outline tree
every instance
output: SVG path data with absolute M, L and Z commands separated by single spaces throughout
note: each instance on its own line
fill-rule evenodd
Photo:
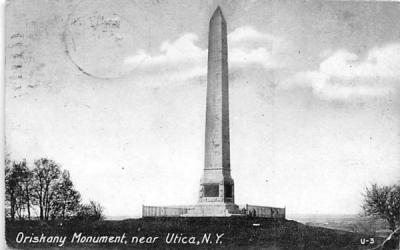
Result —
M 19 163 L 15 164 L 14 165 L 14 169 L 17 180 L 18 190 L 17 188 L 18 193 L 17 197 L 19 206 L 19 214 L 21 218 L 26 206 L 27 216 L 29 220 L 31 216 L 30 210 L 31 212 L 31 206 L 32 200 L 31 200 L 33 185 L 33 175 L 30 169 L 27 167 L 26 160 L 24 160 Z
M 15 219 L 16 202 L 17 190 L 17 180 L 13 166 L 14 166 L 14 163 L 8 160 L 6 160 L 5 174 L 5 178 L 6 198 L 6 202 L 7 202 L 10 209 L 9 213 L 10 215 L 11 220 Z
M 92 220 L 98 220 L 103 218 L 103 208 L 98 202 L 92 201 L 88 204 L 82 206 L 79 192 L 75 189 L 69 173 L 66 169 L 61 173 L 61 167 L 52 160 L 44 158 L 34 161 L 34 167 L 31 171 L 25 160 L 19 162 L 11 161 L 6 154 L 5 166 L 6 208 L 6 216 L 9 216 L 14 221 L 16 217 L 19 219 L 31 218 L 31 209 L 35 211 L 39 210 L 40 216 L 40 220 L 46 220 L 58 218 L 65 220 L 79 215 L 80 214 Z
M 104 219 L 104 215 L 103 213 L 104 209 L 99 202 L 97 202 L 92 200 L 88 203 L 90 204 L 85 204 L 81 205 L 76 217 L 77 219 L 82 220 L 100 220 Z
M 393 231 L 395 230 L 396 226 L 400 226 L 400 185 L 384 186 L 379 186 L 376 184 L 372 184 L 370 188 L 367 187 L 364 196 L 364 202 L 362 207 L 366 215 L 370 215 L 372 216 L 381 218 L 386 220 L 389 224 L 390 229 Z
M 31 203 L 32 179 L 32 173 L 26 164 L 25 160 L 18 162 L 13 161 L 6 159 L 5 177 L 6 191 L 6 201 L 9 208 L 9 213 L 12 220 L 14 220 L 16 214 L 20 219 L 23 218 L 26 211 L 28 219 L 30 219 Z
M 35 181 L 34 190 L 36 199 L 38 203 L 40 214 L 40 220 L 48 220 L 52 203 L 55 198 L 55 193 L 56 189 L 55 186 L 60 175 L 60 168 L 58 164 L 51 160 L 45 158 L 41 158 L 41 159 L 34 161 L 35 168 L 33 170 L 33 174 Z
M 104 209 L 102 205 L 98 202 L 91 200 L 89 203 L 93 216 L 96 220 L 100 220 L 104 219 L 104 215 L 103 213 Z
M 55 199 L 51 202 L 52 214 L 53 217 L 58 217 L 64 219 L 70 218 L 75 215 L 79 208 L 80 200 L 80 196 L 79 192 L 75 190 L 68 171 L 64 170 L 58 182 L 54 187 L 55 191 Z

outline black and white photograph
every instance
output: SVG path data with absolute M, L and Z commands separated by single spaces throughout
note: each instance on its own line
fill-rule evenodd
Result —
M 4 196 L 5 249 L 255 249 L 278 250 L 338 249 L 355 250 L 400 250 L 400 1 L 256 0 L 7 0 L 4 6 Z

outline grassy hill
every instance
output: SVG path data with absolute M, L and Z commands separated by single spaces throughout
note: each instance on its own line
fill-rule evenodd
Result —
M 363 245 L 359 242 L 361 238 L 370 239 L 369 235 L 348 232 L 304 225 L 295 221 L 274 219 L 237 217 L 230 218 L 154 218 L 132 219 L 117 221 L 81 222 L 83 221 L 52 222 L 26 221 L 6 222 L 6 238 L 8 246 L 12 248 L 58 248 L 61 244 L 64 249 L 76 249 L 89 247 L 97 249 L 159 248 L 166 249 L 184 249 L 189 248 L 202 249 L 206 248 L 245 249 L 272 249 L 276 250 L 285 249 L 368 249 L 376 246 L 383 240 L 375 238 L 375 244 L 367 243 Z M 65 242 L 61 243 L 64 236 Z M 120 238 L 111 238 L 117 236 Z

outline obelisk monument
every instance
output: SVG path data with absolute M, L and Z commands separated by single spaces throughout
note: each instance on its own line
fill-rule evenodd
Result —
M 227 216 L 238 213 L 238 208 L 234 203 L 234 182 L 231 176 L 230 161 L 229 111 L 228 84 L 228 62 L 227 31 L 226 22 L 219 6 L 215 11 L 209 23 L 208 62 L 207 89 L 206 118 L 205 143 L 205 151 L 204 170 L 203 177 L 200 182 L 199 201 L 191 215 L 197 214 L 197 216 Z
M 228 70 L 228 58 L 227 27 L 225 19 L 219 6 L 212 15 L 209 25 L 207 90 L 206 111 L 205 148 L 204 167 L 203 176 L 200 182 L 200 187 L 199 198 L 197 204 L 193 206 L 165 206 L 161 207 L 153 206 L 142 206 L 142 213 L 143 217 L 164 217 L 173 216 L 196 217 L 222 217 L 236 215 L 240 215 L 244 216 L 249 215 L 268 218 L 285 218 L 286 210 L 282 208 L 262 206 L 258 206 L 246 204 L 242 212 L 234 201 L 234 182 L 231 176 L 230 159 L 229 107 Z

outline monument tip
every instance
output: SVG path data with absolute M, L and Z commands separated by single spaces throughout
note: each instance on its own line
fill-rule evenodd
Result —
M 222 11 L 220 7 L 221 6 L 217 6 L 216 10 L 214 12 L 213 17 L 219 15 L 219 16 L 223 16 Z

